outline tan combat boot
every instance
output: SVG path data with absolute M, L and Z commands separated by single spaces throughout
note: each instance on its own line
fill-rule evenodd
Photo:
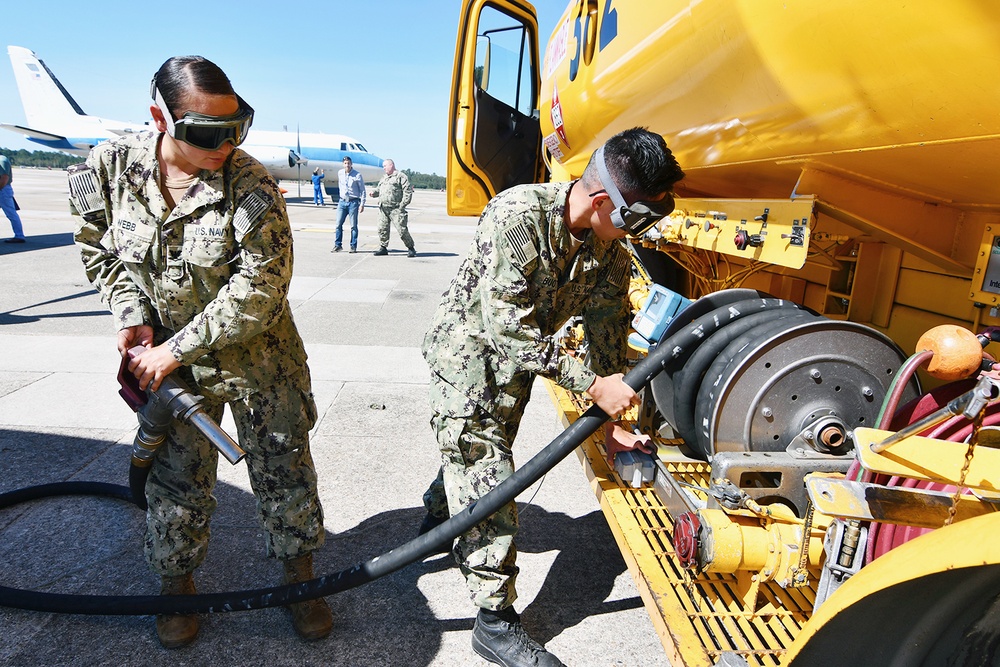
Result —
M 171 649 L 186 646 L 194 641 L 199 631 L 199 620 L 197 615 L 193 614 L 189 615 L 163 614 L 156 617 L 156 625 L 159 641 L 164 648 Z M 161 577 L 161 595 L 192 595 L 196 593 L 193 577 L 191 573 L 175 577 L 167 576 Z
M 325 637 L 331 632 L 333 619 L 331 609 L 323 597 L 289 605 L 295 630 L 305 640 L 316 640 Z M 299 583 L 313 579 L 313 562 L 312 553 L 284 561 L 285 584 Z

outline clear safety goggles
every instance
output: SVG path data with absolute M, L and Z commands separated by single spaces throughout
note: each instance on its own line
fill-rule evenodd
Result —
M 158 88 L 153 84 L 152 91 L 153 99 L 163 114 L 167 127 L 167 133 L 176 140 L 185 142 L 199 149 L 211 151 L 218 150 L 226 141 L 238 147 L 246 138 L 254 117 L 254 111 L 240 96 L 236 95 L 239 106 L 238 112 L 228 116 L 210 116 L 189 111 L 175 121 Z
M 624 229 L 630 237 L 640 237 L 656 225 L 658 221 L 670 214 L 674 209 L 674 198 L 669 192 L 661 201 L 638 201 L 629 206 L 625 202 L 624 198 L 615 184 L 607 168 L 604 157 L 604 146 L 596 150 L 595 161 L 599 176 L 605 192 L 609 195 L 615 208 L 610 217 L 615 227 L 619 229 Z M 598 194 L 594 192 L 591 196 Z

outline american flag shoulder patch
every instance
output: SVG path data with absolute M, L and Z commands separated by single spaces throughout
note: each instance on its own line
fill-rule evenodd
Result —
M 533 236 L 525 223 L 517 223 L 503 230 L 503 240 L 510 253 L 512 259 L 519 267 L 524 268 L 538 256 L 538 252 L 535 246 Z
M 608 267 L 608 282 L 619 287 L 626 287 L 631 277 L 631 260 L 629 252 L 616 252 L 612 258 L 611 262 Z
M 96 173 L 92 168 L 84 165 L 72 165 L 67 169 L 68 177 L 69 196 L 80 215 L 86 217 L 93 213 L 104 212 L 104 201 Z
M 264 215 L 274 203 L 273 197 L 261 189 L 257 189 L 245 196 L 238 206 L 233 218 L 233 225 L 238 239 L 242 238 Z

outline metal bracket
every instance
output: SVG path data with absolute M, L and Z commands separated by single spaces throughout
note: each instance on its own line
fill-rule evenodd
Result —
M 947 521 L 955 494 L 913 488 L 891 487 L 832 478 L 810 476 L 806 480 L 807 491 L 817 510 L 827 515 L 844 518 L 929 528 L 939 528 Z M 959 497 L 954 520 L 961 520 L 996 511 L 995 501 L 979 498 L 966 494 Z
M 784 452 L 718 452 L 712 458 L 712 478 L 727 478 L 755 501 L 771 501 L 777 497 L 793 505 L 798 516 L 804 517 L 809 500 L 804 484 L 804 477 L 811 472 L 835 472 L 846 473 L 852 459 L 848 457 L 796 458 Z

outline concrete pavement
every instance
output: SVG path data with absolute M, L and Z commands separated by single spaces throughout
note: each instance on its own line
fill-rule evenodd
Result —
M 410 260 L 394 231 L 388 257 L 375 257 L 377 212 L 371 207 L 361 214 L 359 254 L 332 253 L 335 207 L 313 207 L 308 188 L 285 183 L 297 254 L 290 299 L 296 321 L 306 343 L 320 417 L 311 437 L 326 517 L 327 544 L 317 554 L 317 574 L 330 574 L 369 559 L 412 538 L 423 515 L 420 497 L 438 467 L 437 449 L 428 424 L 427 371 L 418 348 L 435 306 L 470 244 L 476 220 L 446 216 L 443 193 L 418 191 L 410 209 L 410 227 L 419 256 Z M 65 174 L 60 171 L 15 169 L 13 185 L 29 243 L 0 246 L 0 492 L 67 479 L 125 484 L 135 417 L 116 393 L 117 354 L 111 317 L 87 281 L 72 241 L 73 221 L 67 210 Z M 205 615 L 200 636 L 193 646 L 169 652 L 159 646 L 151 617 L 60 615 L 0 608 L 0 665 L 398 665 L 429 666 L 486 665 L 469 647 L 474 610 L 451 558 L 435 556 L 367 585 L 329 598 L 336 619 L 333 634 L 310 644 L 296 638 L 287 612 L 281 608 Z M 569 665 L 655 666 L 669 664 L 576 457 L 569 457 L 519 498 L 522 516 L 517 607 L 532 634 Z M 144 514 L 124 502 L 94 497 L 70 497 L 28 502 L 0 511 L 0 581 L 4 586 L 51 592 L 112 595 L 153 595 L 159 582 L 147 569 L 140 552 Z M 210 555 L 195 575 L 200 592 L 241 590 L 278 584 L 281 566 L 267 559 L 244 466 L 221 461 Z M 521 463 L 559 434 L 555 411 L 542 387 L 537 387 L 514 452 Z M 0 238 L 10 234 L 0 217 Z

